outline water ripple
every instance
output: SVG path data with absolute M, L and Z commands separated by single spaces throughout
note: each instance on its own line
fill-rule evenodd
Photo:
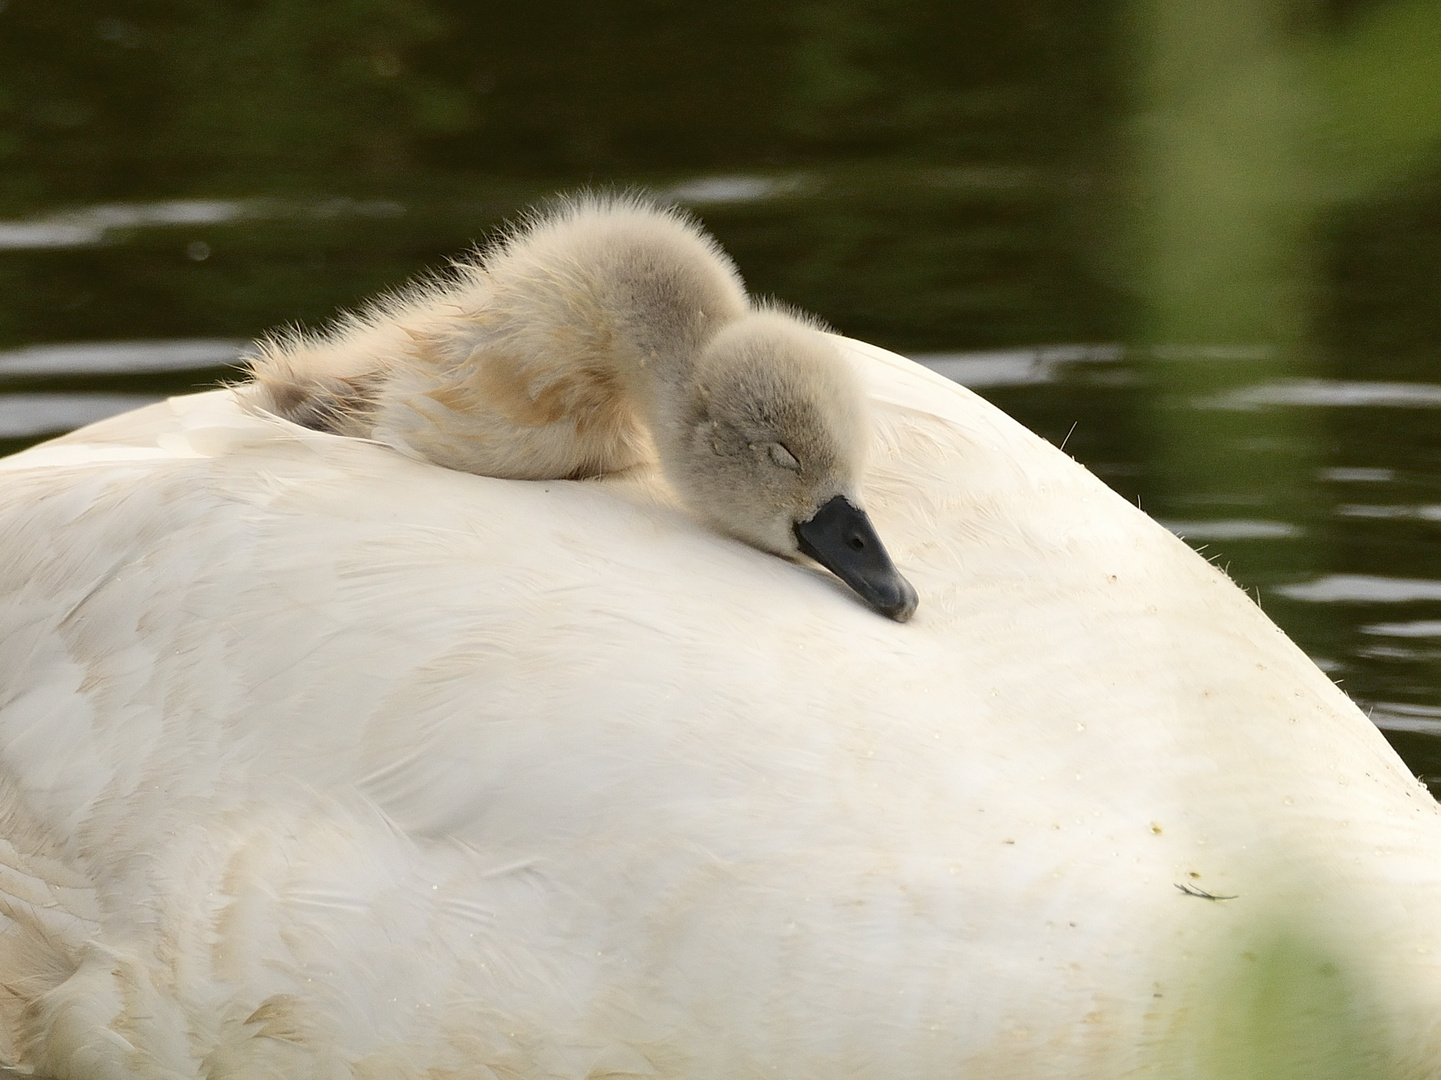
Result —
M 1369 711 L 1369 716 L 1373 723 L 1384 731 L 1402 731 L 1436 735 L 1441 735 L 1441 708 L 1421 705 L 1380 702 L 1375 704 Z
M 1361 632 L 1372 635 L 1407 638 L 1441 638 L 1441 620 L 1420 620 L 1418 621 L 1382 623 L 1369 625 L 1361 627 Z
M 1318 578 L 1310 582 L 1273 586 L 1271 591 L 1296 600 L 1325 603 L 1397 603 L 1441 600 L 1441 581 L 1425 579 L 1410 579 L 1354 574 L 1334 574 Z
M 1292 379 L 1254 385 L 1208 398 L 1197 399 L 1194 403 L 1199 408 L 1246 410 L 1274 406 L 1427 408 L 1441 407 L 1441 386 L 1430 384 L 1304 379 Z
M 1281 539 L 1297 538 L 1304 535 L 1304 529 L 1286 522 L 1248 519 L 1231 519 L 1229 520 L 1183 521 L 1166 520 L 1161 522 L 1168 530 L 1185 539 L 1194 540 Z
M 172 341 L 111 342 L 39 345 L 0 353 L 0 376 L 123 374 L 200 370 L 235 365 L 247 343 L 230 340 L 185 339 Z
M 987 387 L 1033 385 L 1055 382 L 1066 365 L 1081 363 L 1111 363 L 1122 360 L 1125 354 L 1119 345 L 1069 345 L 1037 348 L 980 352 L 925 354 L 912 357 L 915 361 L 944 376 L 967 387 Z
M 405 213 L 405 207 L 391 200 L 362 200 L 335 198 L 300 202 L 262 199 L 230 200 L 175 200 L 147 203 L 98 205 L 25 221 L 0 221 L 0 250 L 29 250 L 96 246 L 110 239 L 114 230 L 228 224 L 243 220 L 325 219 L 345 216 L 394 217 Z
M 7 394 L 0 397 L 0 438 L 15 439 L 57 434 L 149 404 L 161 399 L 158 395 L 111 393 L 65 393 L 61 394 Z

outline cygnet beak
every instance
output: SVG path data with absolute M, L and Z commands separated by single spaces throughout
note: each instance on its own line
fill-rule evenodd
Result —
M 852 504 L 843 495 L 837 495 L 824 504 L 810 520 L 795 524 L 794 529 L 801 551 L 828 569 L 853 589 L 873 609 L 899 622 L 907 621 L 916 609 L 919 600 L 915 589 L 896 569 L 866 513 Z

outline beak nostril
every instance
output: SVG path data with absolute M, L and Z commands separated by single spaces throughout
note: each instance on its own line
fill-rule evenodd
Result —
M 864 550 L 865 546 L 865 542 L 863 538 L 856 536 L 852 536 L 848 542 L 850 547 L 854 550 L 859 551 Z

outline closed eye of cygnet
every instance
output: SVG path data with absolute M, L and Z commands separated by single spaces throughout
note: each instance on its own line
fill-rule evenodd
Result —
M 800 471 L 801 466 L 797 458 L 783 445 L 779 443 L 771 443 L 769 449 L 769 455 L 773 463 L 780 467 L 794 471 Z

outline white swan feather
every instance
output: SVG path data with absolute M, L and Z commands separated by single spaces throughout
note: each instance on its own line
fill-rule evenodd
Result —
M 1069 459 L 970 393 L 877 348 L 836 340 L 869 395 L 875 435 L 861 496 L 927 601 L 907 625 L 874 618 L 831 577 L 781 562 L 693 521 L 652 466 L 594 481 L 507 481 L 438 468 L 370 442 L 309 430 L 260 412 L 231 390 L 174 399 L 0 460 L 0 917 L 0 1021 L 10 1063 L 54 1078 L 509 1077 L 1076 1078 L 1346 1075 L 1417 1079 L 1441 1072 L 1441 812 L 1359 710 L 1223 575 Z

